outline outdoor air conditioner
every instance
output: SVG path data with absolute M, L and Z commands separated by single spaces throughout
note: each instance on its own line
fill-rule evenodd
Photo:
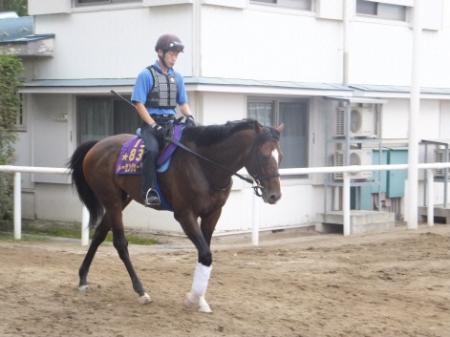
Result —
M 448 148 L 447 151 L 447 157 L 445 156 L 446 152 L 446 149 L 444 148 L 439 148 L 435 150 L 435 162 L 445 162 L 450 160 L 450 151 Z M 440 178 L 444 178 L 446 169 L 436 169 L 434 175 L 435 177 Z M 448 176 L 450 176 L 450 171 L 448 171 Z
M 356 137 L 376 137 L 375 126 L 376 122 L 375 104 L 358 104 L 356 105 L 352 105 L 350 115 L 350 135 L 347 136 Z M 346 112 L 344 107 L 338 107 L 336 112 L 335 127 L 335 136 L 342 137 L 346 136 L 345 131 L 345 118 Z
M 356 150 L 350 150 L 350 161 L 349 165 L 372 165 L 372 149 L 358 149 Z M 349 174 L 352 179 L 366 180 L 372 177 L 372 171 L 363 171 L 361 172 L 353 172 Z M 344 166 L 344 151 L 337 151 L 334 153 L 333 160 L 334 166 Z M 334 173 L 333 177 L 335 181 L 343 181 L 343 173 Z

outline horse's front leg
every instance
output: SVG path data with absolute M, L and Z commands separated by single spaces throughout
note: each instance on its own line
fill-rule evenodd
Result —
M 192 212 L 185 211 L 175 213 L 175 217 L 182 227 L 188 237 L 196 247 L 198 252 L 198 261 L 194 273 L 192 287 L 190 292 L 186 296 L 185 304 L 188 308 L 195 309 L 201 312 L 210 313 L 212 311 L 205 298 L 206 293 L 212 268 L 212 255 L 209 247 L 209 243 L 206 239 L 197 221 Z

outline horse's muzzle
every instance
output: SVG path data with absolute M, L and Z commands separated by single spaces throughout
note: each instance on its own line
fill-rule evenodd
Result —
M 264 196 L 263 194 L 263 198 L 265 202 L 271 204 L 275 204 L 281 197 L 281 193 L 277 192 L 271 192 L 273 193 L 269 193 L 266 195 Z

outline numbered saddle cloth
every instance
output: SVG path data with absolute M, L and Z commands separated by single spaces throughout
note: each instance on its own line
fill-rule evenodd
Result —
M 145 151 L 144 143 L 142 139 L 137 136 L 135 136 L 123 144 L 116 164 L 116 174 L 121 175 L 139 175 L 143 173 L 143 161 L 142 161 Z M 171 158 L 177 147 L 174 143 L 170 142 L 160 153 L 157 160 L 157 171 L 160 173 L 167 171 L 170 165 Z M 177 141 L 178 142 L 181 138 L 184 125 L 176 124 L 173 129 L 172 140 Z

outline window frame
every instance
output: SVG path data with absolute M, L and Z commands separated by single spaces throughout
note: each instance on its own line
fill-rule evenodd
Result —
M 410 20 L 410 11 L 411 7 L 404 5 L 400 5 L 392 3 L 392 4 L 380 1 L 379 1 L 356 0 L 355 7 L 355 15 L 358 17 L 378 20 L 382 20 L 386 22 L 401 23 L 408 23 Z M 379 15 L 379 6 L 388 6 L 397 7 L 404 10 L 404 15 L 402 19 L 391 18 L 384 16 Z M 358 4 L 362 1 L 374 4 L 376 6 L 375 8 L 376 14 L 369 14 L 358 12 Z
M 265 6 L 279 9 L 283 9 L 299 11 L 306 12 L 315 12 L 316 8 L 316 0 L 305 0 L 310 2 L 310 8 L 308 9 L 298 8 L 284 5 L 277 2 L 281 0 L 272 0 L 276 2 L 274 3 L 267 2 L 263 1 L 253 0 L 249 0 L 250 4 L 255 5 Z
M 304 152 L 305 150 L 305 162 L 302 164 L 305 166 L 296 166 L 291 168 L 309 167 L 310 161 L 310 121 L 311 99 L 307 97 L 294 98 L 286 97 L 260 96 L 262 97 L 255 96 L 251 96 L 247 98 L 247 107 L 246 116 L 250 118 L 249 114 L 249 110 L 250 104 L 255 103 L 265 103 L 273 105 L 273 118 L 274 126 L 278 126 L 281 122 L 280 121 L 280 103 L 304 103 L 306 106 L 305 117 L 305 121 L 306 125 L 305 128 L 306 142 Z M 306 174 L 292 176 L 292 178 L 300 178 L 305 179 L 310 177 Z
M 134 3 L 138 3 L 143 1 L 141 0 L 93 0 L 92 2 L 84 3 L 80 3 L 80 0 L 73 0 L 73 3 L 74 7 L 78 7 L 95 6 L 110 5 L 119 4 Z
M 115 112 L 114 107 L 116 102 L 123 103 L 123 101 L 118 98 L 106 95 L 88 94 L 80 94 L 75 96 L 75 115 L 76 133 L 75 138 L 77 146 L 81 144 L 81 131 L 80 114 L 80 100 L 85 99 L 103 99 L 108 105 L 109 111 L 106 112 L 111 115 L 111 129 L 109 130 L 107 135 L 103 135 L 106 137 L 117 134 L 114 132 L 116 128 Z M 136 127 L 140 127 L 140 123 L 141 121 L 137 113 L 134 114 L 137 120 L 137 124 Z M 131 99 L 131 94 L 128 94 L 124 97 Z M 128 132 L 134 134 L 136 130 L 131 130 Z
M 24 94 L 20 93 L 18 93 L 19 104 L 19 108 L 16 115 L 16 120 L 13 131 L 20 132 L 26 132 L 26 115 L 25 102 L 25 98 Z

